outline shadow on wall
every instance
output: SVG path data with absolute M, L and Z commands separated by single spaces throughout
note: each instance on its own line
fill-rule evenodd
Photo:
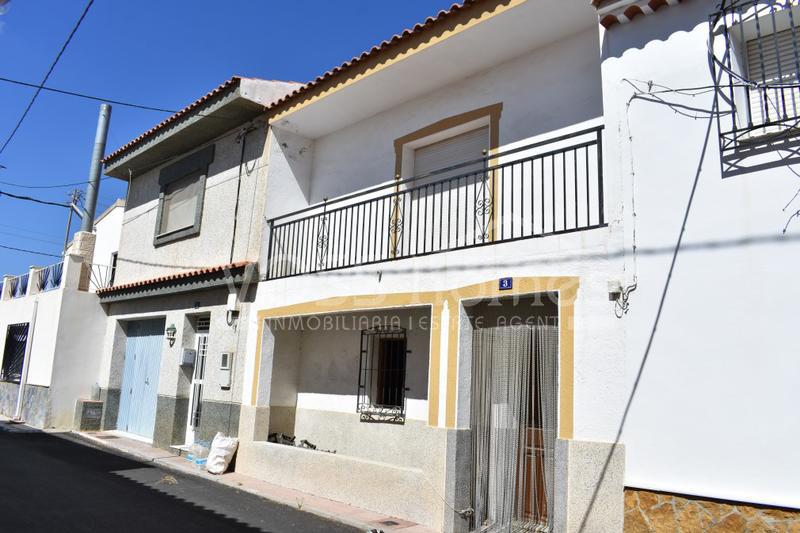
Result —
M 640 15 L 635 19 L 635 23 L 619 24 L 611 27 L 608 31 L 604 32 L 601 51 L 603 60 L 622 57 L 629 50 L 644 49 L 649 43 L 666 41 L 678 33 L 689 33 L 701 26 L 707 26 L 709 17 L 716 9 L 717 2 L 713 0 L 699 0 L 690 2 L 685 2 L 677 6 L 666 6 L 658 10 L 657 16 L 648 16 Z

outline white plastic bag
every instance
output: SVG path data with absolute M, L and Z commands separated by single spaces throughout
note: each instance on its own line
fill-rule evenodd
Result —
M 227 469 L 235 453 L 238 446 L 238 439 L 233 437 L 227 437 L 218 431 L 212 442 L 210 451 L 207 458 L 206 469 L 209 473 L 216 474 L 223 474 Z

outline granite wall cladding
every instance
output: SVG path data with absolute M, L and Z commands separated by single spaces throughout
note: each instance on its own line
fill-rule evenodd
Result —
M 101 396 L 100 398 L 104 405 L 103 412 L 103 417 L 101 425 L 101 430 L 110 430 L 117 429 L 117 421 L 119 409 L 120 397 L 120 389 L 105 389 L 101 389 Z
M 153 439 L 153 445 L 159 448 L 168 449 L 173 445 L 181 445 L 185 443 L 186 429 L 189 405 L 189 398 L 177 398 L 158 394 L 157 401 L 155 424 Z
M 698 532 L 731 533 L 800 533 L 800 511 L 705 500 L 692 497 L 634 489 L 625 489 L 625 533 L 694 533 Z
M 22 409 L 22 417 L 28 425 L 40 428 L 46 428 L 50 426 L 50 388 L 30 384 L 26 386 Z M 15 383 L 5 382 L 0 382 L 0 413 L 8 417 L 13 417 L 15 413 L 19 389 L 19 385 Z
M 212 440 L 218 431 L 228 436 L 238 437 L 239 418 L 241 409 L 241 405 L 236 403 L 209 401 L 203 401 L 201 411 L 200 425 L 198 434 L 196 438 L 199 440 Z

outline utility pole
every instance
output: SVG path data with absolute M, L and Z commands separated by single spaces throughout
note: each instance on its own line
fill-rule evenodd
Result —
M 64 246 L 63 248 L 62 255 L 66 255 L 66 250 L 69 242 L 73 213 L 76 212 L 80 213 L 78 206 L 78 202 L 81 198 L 83 193 L 80 189 L 75 189 L 70 192 L 70 205 L 68 219 L 65 232 Z
M 81 231 L 91 233 L 93 229 L 94 220 L 97 202 L 97 198 L 100 182 L 100 177 L 102 166 L 101 161 L 104 155 L 107 136 L 112 107 L 108 104 L 101 104 L 97 125 L 95 141 L 91 160 L 84 212 L 82 219 Z

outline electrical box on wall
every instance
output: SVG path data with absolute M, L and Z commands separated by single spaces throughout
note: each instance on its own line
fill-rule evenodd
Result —
M 220 370 L 221 374 L 220 379 L 220 386 L 224 389 L 231 389 L 232 374 L 231 370 L 232 370 L 233 352 L 222 352 L 220 356 Z
M 192 348 L 183 348 L 182 354 L 180 362 L 181 366 L 190 366 L 194 365 L 196 357 L 196 350 Z

